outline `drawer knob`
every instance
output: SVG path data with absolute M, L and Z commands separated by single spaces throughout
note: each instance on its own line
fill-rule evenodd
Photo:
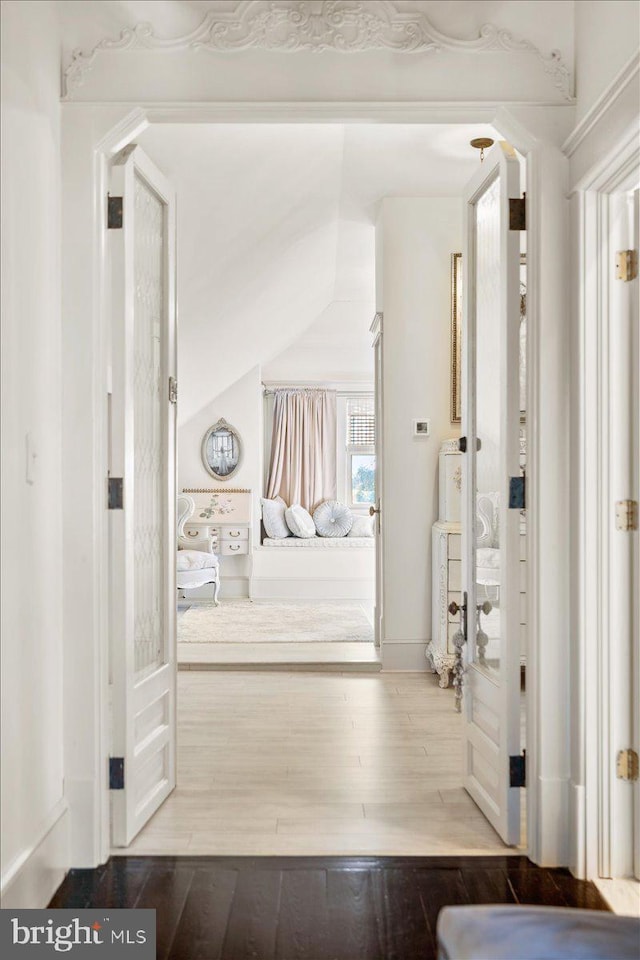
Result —
M 235 551 L 240 549 L 239 545 L 232 545 L 231 544 L 230 549 Z
M 236 538 L 240 537 L 240 531 L 230 531 L 230 536 Z

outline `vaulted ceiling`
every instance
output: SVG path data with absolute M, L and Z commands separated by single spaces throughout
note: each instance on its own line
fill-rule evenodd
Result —
M 374 223 L 381 198 L 397 196 L 457 196 L 479 161 L 468 141 L 475 135 L 498 135 L 488 126 L 288 124 L 165 125 L 153 126 L 142 135 L 139 142 L 176 185 L 178 197 L 179 368 L 182 423 L 257 364 L 278 369 L 277 359 L 306 335 L 310 348 L 329 351 L 332 343 L 339 349 L 341 339 L 366 349 L 368 327 L 375 309 Z

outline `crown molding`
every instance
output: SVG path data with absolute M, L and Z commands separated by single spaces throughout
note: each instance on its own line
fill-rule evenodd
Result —
M 617 100 L 630 84 L 636 83 L 640 72 L 640 53 L 635 53 L 623 67 L 574 129 L 564 143 L 562 149 L 566 156 L 571 157 L 606 113 L 613 108 Z
M 119 37 L 101 39 L 88 54 L 77 48 L 65 69 L 63 99 L 69 99 L 77 88 L 81 87 L 99 55 L 108 52 L 140 49 L 160 51 L 205 50 L 212 52 L 230 52 L 254 48 L 282 52 L 302 51 L 315 53 L 329 50 L 345 53 L 379 50 L 410 54 L 430 54 L 444 51 L 466 53 L 497 51 L 528 53 L 536 57 L 553 84 L 567 101 L 572 99 L 570 70 L 557 49 L 546 55 L 530 41 L 491 24 L 484 25 L 475 39 L 464 40 L 446 35 L 437 30 L 422 11 L 409 13 L 398 11 L 393 0 L 273 0 L 242 0 L 233 12 L 210 10 L 196 29 L 183 36 L 167 39 L 156 36 L 152 23 L 144 22 L 122 31 Z

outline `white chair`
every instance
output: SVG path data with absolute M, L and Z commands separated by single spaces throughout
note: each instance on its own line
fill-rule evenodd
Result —
M 219 605 L 218 597 L 220 586 L 219 559 L 212 549 L 212 543 L 208 540 L 195 540 L 184 535 L 184 525 L 195 509 L 195 504 L 192 498 L 182 493 L 177 499 L 177 540 L 178 544 L 176 581 L 178 589 L 183 591 L 196 588 L 209 583 L 213 584 L 213 598 L 215 605 Z

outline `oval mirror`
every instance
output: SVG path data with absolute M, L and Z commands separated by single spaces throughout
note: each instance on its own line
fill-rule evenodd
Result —
M 240 465 L 242 454 L 242 444 L 237 431 L 221 417 L 205 434 L 202 445 L 202 457 L 204 465 L 210 475 L 218 480 L 226 480 L 233 476 Z

